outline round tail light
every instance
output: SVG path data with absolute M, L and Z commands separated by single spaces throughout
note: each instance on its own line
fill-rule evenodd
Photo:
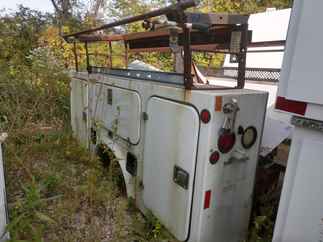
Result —
M 217 163 L 220 158 L 220 155 L 218 151 L 216 151 L 212 153 L 209 159 L 210 163 L 213 165 Z
M 200 116 L 203 123 L 208 123 L 210 121 L 211 117 L 211 115 L 209 111 L 205 109 L 203 111 L 202 109 Z
M 221 134 L 218 140 L 218 149 L 219 149 L 221 153 L 228 153 L 233 147 L 235 143 L 236 139 L 236 138 L 235 134 L 230 132 L 231 133 L 228 132 Z

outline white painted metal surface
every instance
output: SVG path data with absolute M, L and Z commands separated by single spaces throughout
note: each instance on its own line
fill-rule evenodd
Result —
M 194 90 L 190 91 L 178 86 L 158 82 L 124 78 L 101 74 L 86 74 L 78 73 L 74 75 L 74 81 L 86 80 L 89 87 L 89 120 L 91 120 L 89 128 L 97 121 L 107 122 L 115 114 L 106 112 L 107 97 L 98 98 L 97 87 L 102 85 L 129 91 L 127 94 L 113 91 L 115 95 L 125 96 L 130 108 L 138 112 L 140 138 L 138 143 L 132 144 L 125 137 L 116 139 L 109 137 L 109 125 L 98 125 L 97 142 L 107 144 L 116 154 L 125 177 L 128 195 L 135 197 L 138 208 L 143 212 L 151 211 L 174 236 L 181 241 L 196 242 L 212 242 L 216 241 L 239 242 L 244 240 L 249 220 L 254 180 L 259 148 L 263 127 L 263 122 L 266 108 L 267 94 L 261 91 L 247 90 L 222 90 L 210 91 Z M 218 140 L 221 128 L 226 118 L 222 110 L 224 104 L 232 101 L 237 100 L 240 110 L 237 115 L 236 123 L 232 130 L 236 135 L 236 142 L 231 151 L 226 154 L 221 153 L 219 161 L 215 164 L 208 162 L 211 153 L 218 150 Z M 244 149 L 241 145 L 241 137 L 238 133 L 238 126 L 245 128 L 253 125 L 258 133 L 256 143 L 249 149 Z M 173 180 L 174 164 L 189 173 L 189 183 L 186 190 Z M 131 175 L 126 168 L 128 151 L 137 158 L 137 175 Z M 204 108 L 210 111 L 211 119 L 208 124 L 201 123 L 199 115 Z M 126 98 L 135 91 L 141 97 L 135 101 Z M 209 207 L 205 207 L 207 191 L 210 191 Z M 94 115 L 96 105 L 103 108 Z M 135 119 L 131 124 L 138 129 Z M 141 110 L 137 109 L 138 101 L 141 106 Z M 199 134 L 196 133 L 200 125 Z M 118 122 L 118 127 L 123 123 Z M 130 116 L 134 119 L 138 116 Z
M 242 95 L 239 93 L 232 93 L 223 97 L 223 104 L 227 103 L 234 99 L 238 101 L 240 110 L 237 114 L 235 131 L 240 126 L 246 128 L 251 126 L 255 127 L 259 134 L 255 144 L 249 149 L 243 148 L 241 142 L 241 136 L 236 136 L 237 141 L 234 146 L 231 152 L 227 154 L 222 154 L 217 164 L 212 165 L 207 161 L 203 168 L 204 191 L 212 191 L 210 203 L 210 208 L 202 210 L 199 238 L 194 241 L 209 242 L 238 242 L 242 241 L 246 238 L 249 221 L 252 202 L 253 186 L 258 158 L 263 126 L 267 96 L 260 93 L 255 92 L 249 95 Z M 206 147 L 216 150 L 219 132 L 225 116 L 222 112 L 214 112 L 212 122 L 212 127 L 207 131 L 210 144 Z M 227 162 L 230 158 L 234 162 Z
M 193 107 L 159 98 L 151 98 L 148 102 L 147 112 L 148 117 L 145 136 L 143 178 L 144 189 L 143 194 L 144 202 L 145 206 L 153 212 L 166 227 L 173 233 L 175 237 L 181 241 L 185 241 L 188 237 L 189 230 L 194 179 L 197 150 L 199 126 L 199 116 L 197 112 Z M 174 182 L 174 170 L 175 166 L 179 167 L 189 174 L 188 188 L 183 188 Z
M 323 97 L 322 93 L 323 87 L 323 70 L 322 66 L 323 44 L 323 34 L 320 30 L 320 25 L 323 20 L 322 11 L 323 5 L 323 1 L 317 0 L 309 0 L 305 1 L 301 0 L 295 0 L 292 12 L 288 34 L 286 49 L 281 76 L 281 81 L 278 95 L 288 99 L 323 105 Z
M 94 106 L 93 115 L 95 119 L 99 126 L 101 125 L 105 128 L 111 131 L 116 135 L 126 140 L 128 140 L 133 144 L 138 144 L 140 137 L 140 130 L 141 108 L 141 100 L 139 94 L 135 91 L 123 88 L 120 88 L 102 84 L 97 84 L 95 88 L 96 94 L 95 93 L 96 99 Z
M 323 182 L 322 176 L 323 164 L 322 160 L 323 154 L 323 133 L 307 129 L 296 127 L 294 132 L 292 144 L 280 202 L 275 228 L 273 242 L 296 242 L 313 241 L 318 242 L 323 241 L 323 196 L 322 192 Z
M 84 80 L 74 80 L 74 78 L 71 82 L 71 124 L 74 135 L 86 148 L 89 144 L 88 140 L 89 136 L 88 129 L 88 121 L 89 116 L 88 109 L 88 83 Z
M 4 167 L 4 163 L 2 151 L 2 145 L 5 140 L 7 136 L 7 134 L 0 134 L 0 242 L 4 242 L 8 240 L 9 238 L 9 233 L 6 232 L 6 227 L 8 223 L 8 218 L 7 213 L 8 215 L 7 207 L 6 190 L 5 186 Z
M 290 138 L 293 130 L 291 125 L 289 123 L 292 115 L 275 109 L 275 105 L 277 96 L 277 85 L 273 83 L 265 83 L 261 82 L 247 81 L 245 85 L 246 89 L 262 91 L 267 91 L 269 95 L 268 97 L 266 117 L 264 130 L 264 134 L 260 150 L 262 156 L 266 156 L 268 154 L 278 146 L 283 141 L 287 138 Z M 221 78 L 208 77 L 210 83 L 217 85 L 233 87 L 236 85 L 236 80 L 233 80 Z

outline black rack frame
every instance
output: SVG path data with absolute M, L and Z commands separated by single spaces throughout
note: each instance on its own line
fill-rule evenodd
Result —
M 79 72 L 76 45 L 77 41 L 84 43 L 86 54 L 86 63 L 88 73 L 108 73 L 113 74 L 115 69 L 112 68 L 112 52 L 111 41 L 117 41 L 124 40 L 125 44 L 125 54 L 126 66 L 128 61 L 128 50 L 129 46 L 133 40 L 126 40 L 120 35 L 98 35 L 95 32 L 139 21 L 146 21 L 151 18 L 165 15 L 176 21 L 178 27 L 181 28 L 181 46 L 183 54 L 183 62 L 184 66 L 183 77 L 183 84 L 186 89 L 233 89 L 231 88 L 219 88 L 218 86 L 198 84 L 194 82 L 192 72 L 192 51 L 200 51 L 218 53 L 228 53 L 236 55 L 238 64 L 237 85 L 233 88 L 240 89 L 245 87 L 246 54 L 248 45 L 251 41 L 251 31 L 248 31 L 248 16 L 244 15 L 216 14 L 201 14 L 187 13 L 183 10 L 196 6 L 195 0 L 187 0 L 185 1 L 179 1 L 175 4 L 140 15 L 127 18 L 120 20 L 94 28 L 62 36 L 66 41 L 73 44 L 73 50 L 75 57 L 75 70 Z M 110 71 L 105 67 L 100 68 L 91 66 L 89 56 L 88 44 L 96 41 L 108 41 L 109 45 L 110 59 Z M 210 39 L 206 33 L 217 33 L 223 31 L 230 34 L 230 38 L 225 39 L 225 40 L 218 38 L 218 43 L 214 43 L 212 48 L 212 43 L 209 42 Z M 236 52 L 231 51 L 232 37 L 232 32 L 239 32 L 240 39 L 238 48 L 240 49 Z M 196 43 L 191 43 L 192 34 L 195 36 L 199 34 L 205 37 L 199 38 L 197 42 L 193 39 Z M 161 48 L 155 47 L 158 52 Z M 130 73 L 122 71 L 117 73 Z M 177 77 L 179 73 L 174 73 Z M 198 44 L 203 42 L 202 46 Z M 145 51 L 142 45 L 142 51 Z M 207 31 L 204 30 L 207 26 Z

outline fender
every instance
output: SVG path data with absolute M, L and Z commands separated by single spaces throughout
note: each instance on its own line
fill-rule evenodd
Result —
M 100 143 L 102 143 L 106 145 L 111 149 L 118 161 L 120 167 L 122 171 L 123 178 L 126 186 L 126 189 L 127 197 L 131 198 L 135 198 L 135 179 L 130 175 L 126 169 L 126 164 L 127 150 L 120 145 L 104 135 L 100 135 Z

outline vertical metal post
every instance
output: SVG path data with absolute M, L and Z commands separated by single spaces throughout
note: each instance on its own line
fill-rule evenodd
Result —
M 244 88 L 245 84 L 245 80 L 246 62 L 247 45 L 248 39 L 248 24 L 243 24 L 241 27 L 242 31 L 241 33 L 240 52 L 238 55 L 238 63 L 239 61 L 238 68 L 238 73 L 237 82 L 238 80 L 237 88 L 242 89 Z
M 73 49 L 75 64 L 75 69 L 77 73 L 79 71 L 78 66 L 78 59 L 77 54 L 76 43 L 74 40 L 73 45 Z
M 85 46 L 86 56 L 86 61 L 87 69 L 88 73 L 91 73 L 90 63 L 88 49 L 88 44 L 89 43 L 85 42 Z
M 185 24 L 183 24 L 183 39 L 184 63 L 184 84 L 186 89 L 192 89 L 193 84 L 192 71 L 192 53 L 190 43 L 191 45 L 191 35 L 189 27 Z
M 127 41 L 124 41 L 125 49 L 125 68 L 128 68 L 128 45 Z
M 111 40 L 108 41 L 109 45 L 109 57 L 110 67 L 111 69 L 113 65 L 112 60 L 112 45 Z

